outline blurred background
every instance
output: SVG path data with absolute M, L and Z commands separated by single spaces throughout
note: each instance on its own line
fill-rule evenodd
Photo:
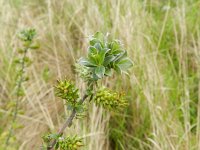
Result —
M 40 48 L 37 50 L 33 50 L 28 54 L 32 61 L 32 65 L 25 70 L 30 78 L 23 86 L 26 95 L 20 101 L 20 109 L 13 137 L 11 139 L 9 150 L 38 150 L 42 141 L 41 136 L 50 131 L 57 131 L 69 114 L 64 107 L 63 101 L 55 97 L 53 87 L 58 79 L 66 77 L 75 81 L 78 87 L 84 88 L 83 82 L 78 79 L 73 70 L 73 65 L 79 57 L 85 56 L 88 44 L 88 37 L 98 31 L 105 33 L 109 32 L 111 37 L 121 40 L 127 50 L 129 55 L 134 63 L 134 65 L 130 71 L 130 78 L 114 76 L 106 82 L 114 89 L 126 92 L 129 103 L 128 108 L 121 113 L 108 112 L 91 104 L 87 113 L 87 117 L 81 120 L 75 120 L 73 126 L 66 130 L 66 135 L 77 133 L 84 138 L 84 145 L 83 150 L 200 150 L 200 0 L 194 0 L 78 0 L 0 0 L 0 149 L 4 150 L 3 146 L 9 130 L 11 122 L 13 108 L 15 104 L 15 76 L 16 72 L 15 68 L 14 59 L 18 55 L 17 50 L 20 41 L 18 39 L 16 35 L 20 30 L 29 27 L 35 28 L 37 32 L 37 39 L 40 43 Z

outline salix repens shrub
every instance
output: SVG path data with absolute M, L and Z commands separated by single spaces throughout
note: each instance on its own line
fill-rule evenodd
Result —
M 31 29 L 26 29 L 19 32 L 18 34 L 18 38 L 19 38 L 21 42 L 21 46 L 22 47 L 18 48 L 16 57 L 14 61 L 15 66 L 17 71 L 15 79 L 16 80 L 14 92 L 15 90 L 15 92 L 13 100 L 15 104 L 14 105 L 12 112 L 12 122 L 11 122 L 9 131 L 6 138 L 5 143 L 4 149 L 7 149 L 9 146 L 11 137 L 14 137 L 14 130 L 16 127 L 16 121 L 19 110 L 20 100 L 23 98 L 24 94 L 23 83 L 29 79 L 29 78 L 26 73 L 26 69 L 31 63 L 32 62 L 28 56 L 28 52 L 31 50 L 40 48 L 39 47 L 39 44 L 34 39 L 36 35 L 36 33 L 35 29 L 33 29 L 29 28 Z
M 87 86 L 84 94 L 82 98 L 81 97 L 78 89 L 73 82 L 65 79 L 63 80 L 58 80 L 57 84 L 55 87 L 55 92 L 57 96 L 64 100 L 67 106 L 68 110 L 71 110 L 71 114 L 59 131 L 55 134 L 48 134 L 43 137 L 45 143 L 43 149 L 51 150 L 55 149 L 68 150 L 76 150 L 83 145 L 81 138 L 76 135 L 72 137 L 69 136 L 65 138 L 63 137 L 63 133 L 66 127 L 70 127 L 72 125 L 73 119 L 85 111 L 85 100 L 89 100 L 90 103 L 94 102 L 98 106 L 100 106 L 111 111 L 120 111 L 124 109 L 128 105 L 128 101 L 126 100 L 125 93 L 120 93 L 112 90 L 105 87 L 101 87 L 99 83 L 105 78 L 113 75 L 114 71 L 120 74 L 124 73 L 128 75 L 128 69 L 133 65 L 132 62 L 127 55 L 127 53 L 122 44 L 119 40 L 109 40 L 107 35 L 100 32 L 98 32 L 92 36 L 89 41 L 89 46 L 87 52 L 87 56 L 80 58 L 75 66 L 76 71 L 79 75 L 85 82 Z

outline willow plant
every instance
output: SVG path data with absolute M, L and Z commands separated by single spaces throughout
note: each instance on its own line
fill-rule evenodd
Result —
M 70 112 L 71 110 L 71 115 L 67 118 L 65 122 L 58 132 L 59 133 L 53 133 L 43 136 L 44 144 L 42 148 L 46 150 L 60 149 L 61 150 L 76 150 L 82 146 L 83 146 L 82 139 L 78 135 L 63 137 L 64 130 L 72 125 L 74 118 L 85 111 L 85 102 L 87 99 L 90 103 L 94 102 L 97 106 L 102 107 L 111 111 L 120 111 L 124 109 L 128 104 L 124 93 L 120 93 L 99 85 L 98 83 L 105 78 L 112 76 L 114 71 L 120 74 L 124 73 L 128 74 L 127 70 L 133 65 L 131 60 L 128 58 L 126 49 L 125 51 L 122 44 L 119 40 L 109 40 L 107 36 L 102 33 L 97 32 L 90 38 L 89 42 L 89 46 L 87 52 L 87 56 L 80 58 L 75 66 L 80 78 L 84 80 L 87 86 L 83 96 L 81 98 L 79 90 L 72 81 L 66 80 L 58 80 L 57 84 L 55 87 L 55 92 L 57 96 L 64 100 L 67 107 Z
M 13 136 L 14 136 L 14 130 L 19 109 L 20 100 L 24 97 L 23 83 L 28 80 L 28 76 L 26 74 L 26 69 L 31 63 L 31 61 L 27 54 L 30 50 L 39 48 L 39 46 L 38 44 L 34 39 L 36 35 L 36 33 L 35 29 L 31 29 L 31 28 L 29 29 L 25 29 L 20 32 L 19 31 L 18 37 L 22 43 L 20 48 L 18 48 L 18 56 L 17 54 L 14 63 L 16 67 L 17 73 L 15 80 L 16 80 L 15 87 L 15 96 L 14 101 L 15 99 L 15 104 L 12 113 L 12 117 L 11 124 L 5 143 L 5 148 L 3 149 L 7 149 L 7 147 L 9 147 L 10 138 Z

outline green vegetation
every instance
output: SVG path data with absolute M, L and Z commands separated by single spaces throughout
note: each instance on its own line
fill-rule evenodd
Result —
M 78 144 L 82 150 L 194 150 L 200 149 L 200 79 L 200 13 L 199 8 L 200 4 L 199 0 L 169 0 L 165 1 L 159 0 L 109 0 L 104 1 L 98 0 L 68 0 L 62 1 L 48 0 L 44 1 L 36 0 L 27 1 L 23 0 L 1 0 L 0 6 L 0 51 L 0 149 L 4 150 L 5 141 L 12 125 L 14 130 L 7 150 L 33 150 L 38 149 L 42 143 L 42 137 L 46 135 L 46 140 L 57 138 L 56 134 L 46 134 L 50 133 L 56 133 L 70 115 L 70 107 L 65 102 L 74 102 L 69 99 L 62 101 L 54 95 L 60 90 L 53 87 L 59 79 L 66 79 L 67 84 L 70 80 L 72 97 L 82 97 L 88 85 L 87 81 L 95 82 L 104 79 L 97 85 L 107 87 L 112 90 L 98 88 L 99 93 L 105 90 L 102 95 L 112 97 L 108 95 L 114 91 L 124 91 L 129 104 L 121 111 L 109 111 L 110 105 L 99 103 L 101 98 L 93 97 L 94 104 L 86 100 L 83 108 L 79 108 L 80 112 L 73 121 L 72 125 L 64 131 L 63 137 L 57 137 L 63 145 Z M 37 39 L 40 43 L 40 48 L 27 53 L 32 63 L 25 71 L 30 80 L 22 83 L 23 94 L 20 98 L 19 110 L 16 119 L 16 123 L 12 124 L 13 112 L 16 103 L 16 79 L 18 72 L 15 58 L 18 57 L 18 48 L 22 46 L 17 38 L 18 32 L 28 27 L 35 28 L 37 32 Z M 134 66 L 129 70 L 128 74 L 118 75 L 113 72 L 127 67 L 132 64 L 128 59 L 124 60 L 127 65 L 120 65 L 120 62 L 113 63 L 111 58 L 106 65 L 105 60 L 110 57 L 111 53 L 106 51 L 112 44 L 103 45 L 99 44 L 94 48 L 91 41 L 95 37 L 89 37 L 98 31 L 108 35 L 107 43 L 117 43 L 123 46 L 122 52 L 126 50 Z M 99 55 L 104 56 L 104 59 L 99 59 Z M 108 110 L 103 108 L 98 106 L 105 106 Z M 103 48 L 104 52 L 98 53 Z M 116 41 L 110 40 L 120 38 Z M 92 55 L 87 55 L 89 51 Z
M 107 37 L 102 33 L 98 32 L 93 35 L 90 41 L 90 46 L 88 47 L 87 58 L 82 58 L 78 61 L 80 65 L 75 65 L 77 66 L 76 71 L 80 73 L 80 77 L 84 80 L 87 86 L 83 96 L 84 97 L 80 98 L 79 93 L 79 89 L 76 88 L 74 84 L 67 80 L 59 80 L 55 88 L 56 95 L 64 100 L 68 110 L 72 111 L 70 115 L 66 120 L 64 124 L 56 134 L 50 134 L 43 137 L 45 144 L 41 147 L 44 149 L 50 150 L 59 148 L 65 150 L 76 150 L 80 148 L 81 142 L 80 138 L 76 139 L 75 137 L 71 138 L 72 137 L 64 138 L 62 136 L 65 129 L 72 126 L 74 118 L 78 115 L 79 117 L 85 110 L 85 102 L 89 97 L 89 102 L 94 101 L 98 105 L 96 106 L 101 106 L 106 109 L 113 111 L 118 110 L 122 110 L 127 106 L 127 102 L 124 95 L 120 93 L 114 92 L 101 86 L 104 77 L 111 76 L 113 69 L 120 73 L 124 72 L 127 74 L 128 69 L 132 66 L 132 62 L 127 56 L 127 52 L 123 48 L 120 42 L 115 40 L 110 42 L 106 39 Z M 83 75 L 82 70 L 85 70 Z M 62 140 L 58 139 L 62 138 Z
M 20 106 L 20 101 L 24 95 L 24 91 L 22 85 L 24 84 L 22 83 L 26 81 L 30 78 L 24 74 L 26 73 L 25 71 L 27 67 L 31 64 L 31 61 L 29 57 L 27 56 L 28 52 L 28 51 L 39 48 L 38 44 L 34 43 L 34 40 L 33 40 L 36 34 L 36 31 L 33 29 L 25 29 L 27 30 L 22 30 L 18 35 L 19 39 L 21 40 L 23 45 L 21 49 L 20 47 L 18 50 L 19 56 L 15 58 L 15 59 L 13 62 L 13 66 L 15 66 L 16 75 L 15 80 L 16 80 L 14 84 L 15 84 L 14 90 L 13 99 L 16 99 L 13 104 L 13 106 L 10 106 L 10 109 L 12 109 L 12 116 L 11 120 L 10 127 L 9 131 L 4 131 L 3 137 L 7 139 L 5 141 L 4 148 L 5 150 L 9 148 L 10 143 L 10 139 L 13 137 L 15 137 L 14 130 L 18 128 L 19 125 L 18 124 L 16 121 L 18 114 Z M 1 147 L 3 148 L 3 144 Z M 3 139 L 0 140 L 3 141 Z M 10 103 L 9 101 L 8 104 Z

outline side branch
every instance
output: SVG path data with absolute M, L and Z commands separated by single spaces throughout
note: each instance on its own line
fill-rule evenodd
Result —
M 69 117 L 60 129 L 57 134 L 61 136 L 66 128 L 71 126 L 73 120 L 76 115 L 76 111 L 74 108 L 70 116 Z M 47 147 L 47 150 L 53 150 L 55 145 L 57 142 L 57 141 L 55 138 L 50 145 L 50 146 Z M 85 101 L 88 96 L 88 95 L 85 94 L 80 102 L 81 104 Z

